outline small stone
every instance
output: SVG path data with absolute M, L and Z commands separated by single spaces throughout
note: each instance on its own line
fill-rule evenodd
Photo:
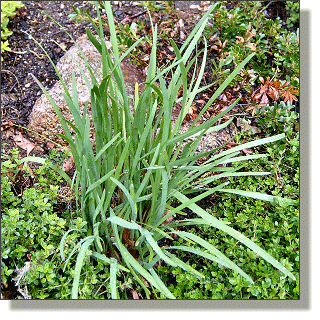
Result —
M 62 3 L 60 6 L 61 9 L 64 9 L 65 7 L 64 3 L 63 5 Z
M 65 43 L 63 41 L 62 43 L 61 41 L 60 46 L 62 49 L 63 50 L 65 50 L 67 47 Z

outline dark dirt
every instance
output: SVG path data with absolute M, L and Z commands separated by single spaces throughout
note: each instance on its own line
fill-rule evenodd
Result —
M 10 46 L 13 52 L 9 52 L 5 55 L 1 70 L 1 82 L 2 121 L 6 120 L 22 126 L 27 126 L 28 122 L 28 117 L 35 102 L 43 92 L 33 80 L 30 73 L 34 74 L 47 88 L 51 88 L 58 78 L 50 62 L 35 42 L 25 32 L 29 33 L 35 40 L 39 41 L 55 63 L 62 57 L 64 53 L 54 42 L 55 41 L 66 48 L 67 50 L 73 45 L 72 41 L 63 30 L 38 10 L 43 10 L 58 22 L 76 39 L 84 33 L 88 23 L 76 23 L 68 18 L 69 14 L 74 13 L 71 6 L 78 4 L 82 7 L 91 9 L 92 6 L 87 4 L 88 1 L 83 2 L 69 1 L 50 1 L 46 2 L 24 1 L 25 7 L 21 8 L 18 15 L 13 18 L 8 28 L 13 31 L 13 35 L 9 38 Z

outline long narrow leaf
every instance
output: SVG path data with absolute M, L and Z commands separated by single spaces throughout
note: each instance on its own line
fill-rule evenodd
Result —
M 280 197 L 276 196 L 273 196 L 262 193 L 246 191 L 242 190 L 232 189 L 221 189 L 217 191 L 223 192 L 236 194 L 247 197 L 253 198 L 259 200 L 267 201 L 273 203 L 281 202 L 285 203 L 289 205 L 294 205 L 298 203 L 298 201 Z
M 83 243 L 80 250 L 78 254 L 75 268 L 74 273 L 74 277 L 71 295 L 72 300 L 73 299 L 77 299 L 78 297 L 78 292 L 80 277 L 82 266 L 88 249 L 94 240 L 94 236 L 91 236 Z
M 158 285 L 161 289 L 166 295 L 168 298 L 172 299 L 176 299 L 175 297 L 168 289 L 159 277 L 157 273 L 155 272 L 153 268 L 149 268 L 148 270 L 151 274 L 157 283 Z
M 110 261 L 110 279 L 111 295 L 112 299 L 119 299 L 119 296 L 116 287 L 116 282 L 117 264 L 117 260 L 113 258 L 111 258 Z
M 291 272 L 290 272 L 264 250 L 257 245 L 252 241 L 243 235 L 239 232 L 231 228 L 211 215 L 201 208 L 194 203 L 187 207 L 203 218 L 206 223 L 223 231 L 230 235 L 239 241 L 244 244 L 256 253 L 258 254 L 264 259 L 286 275 L 295 280 L 295 278 Z M 183 203 L 189 200 L 186 196 L 177 191 L 176 191 L 174 195 L 177 199 Z
M 178 235 L 183 236 L 194 241 L 206 249 L 211 253 L 215 255 L 221 260 L 221 264 L 233 270 L 241 275 L 251 283 L 254 283 L 252 279 L 240 268 L 233 262 L 218 250 L 211 244 L 200 237 L 191 233 L 186 232 L 182 231 L 172 231 Z

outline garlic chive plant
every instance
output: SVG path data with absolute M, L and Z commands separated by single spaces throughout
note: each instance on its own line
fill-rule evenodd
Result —
M 196 122 L 254 55 L 248 56 L 230 75 L 212 96 L 187 132 L 179 134 L 180 127 L 196 95 L 203 90 L 200 86 L 206 63 L 207 49 L 206 42 L 203 52 L 197 52 L 197 45 L 215 4 L 207 11 L 180 48 L 171 40 L 176 57 L 172 64 L 161 71 L 156 65 L 157 26 L 153 25 L 152 51 L 144 91 L 140 94 L 136 93 L 134 99 L 134 110 L 131 110 L 120 63 L 141 40 L 134 44 L 120 57 L 112 10 L 109 1 L 99 3 L 95 2 L 99 25 L 87 14 L 98 35 L 98 39 L 87 28 L 87 36 L 102 56 L 102 81 L 98 80 L 96 73 L 79 48 L 90 74 L 90 80 L 77 63 L 91 93 L 91 107 L 95 133 L 95 149 L 90 142 L 90 121 L 86 110 L 80 113 L 76 80 L 74 74 L 72 92 L 68 91 L 66 86 L 52 61 L 65 90 L 64 96 L 74 119 L 73 123 L 66 120 L 44 87 L 35 79 L 52 104 L 64 130 L 63 137 L 68 143 L 74 159 L 76 171 L 72 181 L 60 171 L 74 189 L 78 205 L 78 212 L 87 223 L 82 240 L 74 246 L 72 254 L 77 254 L 71 298 L 77 298 L 82 264 L 85 257 L 103 261 L 110 269 L 110 279 L 111 297 L 116 299 L 120 297 L 117 284 L 120 273 L 131 273 L 135 280 L 144 289 L 146 296 L 175 298 L 162 281 L 156 267 L 160 260 L 171 266 L 178 267 L 201 278 L 202 274 L 178 257 L 176 248 L 203 257 L 233 270 L 253 284 L 252 278 L 216 247 L 198 236 L 175 228 L 182 225 L 208 225 L 221 230 L 238 240 L 270 263 L 285 275 L 294 279 L 293 275 L 259 246 L 198 206 L 196 202 L 216 192 L 229 192 L 269 201 L 287 200 L 263 194 L 227 189 L 227 182 L 219 183 L 220 179 L 233 176 L 264 175 L 268 172 L 240 172 L 232 167 L 232 162 L 261 158 L 266 155 L 239 156 L 240 150 L 283 139 L 284 134 L 247 143 L 219 153 L 214 150 L 196 153 L 200 138 L 206 133 L 219 130 L 229 125 L 232 119 L 220 125 L 214 125 L 237 104 L 238 100 L 218 115 L 197 126 Z M 111 39 L 112 49 L 107 48 L 99 6 L 106 10 Z M 186 208 L 192 210 L 198 217 L 163 224 L 168 219 Z M 179 246 L 160 246 L 159 241 L 164 238 L 172 239 L 173 234 L 181 238 L 183 244 Z M 187 81 L 187 74 L 196 63 L 201 53 L 203 57 L 198 76 L 194 74 L 191 81 Z M 174 127 L 171 118 L 173 107 L 178 101 L 183 105 Z M 60 250 L 61 258 L 65 261 L 63 246 L 67 234 L 61 239 Z M 205 156 L 210 156 L 208 160 L 200 165 L 195 165 L 196 161 Z M 212 176 L 201 178 L 206 171 L 217 173 Z M 183 91 L 182 97 L 176 100 L 177 94 L 182 85 Z M 168 85 L 163 77 L 170 73 L 171 80 Z M 176 207 L 171 206 L 173 200 L 181 204 Z M 192 198 L 187 195 L 196 192 L 197 196 Z M 43 161 L 29 156 L 28 160 Z M 70 131 L 70 127 L 75 131 L 74 137 Z M 192 137 L 191 142 L 183 143 Z M 198 247 L 188 245 L 196 243 Z

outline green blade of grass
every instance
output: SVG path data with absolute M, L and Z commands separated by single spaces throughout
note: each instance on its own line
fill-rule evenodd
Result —
M 201 200 L 210 195 L 214 193 L 228 184 L 229 183 L 223 183 L 213 188 L 211 188 L 206 192 L 202 193 L 199 195 L 191 199 L 185 197 L 185 201 L 182 202 L 182 204 L 175 208 L 170 210 L 156 225 L 157 226 L 161 225 L 162 223 L 175 214 L 179 212 L 183 209 L 196 202 Z
M 159 277 L 157 273 L 155 272 L 153 268 L 149 268 L 148 270 L 153 277 L 157 283 L 158 285 L 168 298 L 172 299 L 176 299 L 175 297 L 168 289 Z
M 188 264 L 184 262 L 174 255 L 168 252 L 167 251 L 167 255 L 181 268 L 186 271 L 191 273 L 197 277 L 200 278 L 205 278 L 205 276 L 193 268 Z
M 221 261 L 220 263 L 225 266 L 233 270 L 242 276 L 251 283 L 253 284 L 254 283 L 251 277 L 250 277 L 240 268 L 233 262 L 218 250 L 211 244 L 200 237 L 195 235 L 194 234 L 182 231 L 172 231 L 176 234 L 192 240 L 206 249 L 211 253 L 218 257 Z
M 108 218 L 107 219 L 107 220 L 120 226 L 124 228 L 130 229 L 133 230 L 139 230 L 140 228 L 140 226 L 135 223 L 131 222 L 129 222 L 117 216 L 112 216 Z
M 170 246 L 166 248 L 168 249 L 166 250 L 173 249 L 180 250 L 192 253 L 198 256 L 201 256 L 207 259 L 222 265 L 224 265 L 222 260 L 219 258 L 213 255 L 203 251 L 199 249 L 186 246 Z
M 111 263 L 111 262 L 110 258 L 106 257 L 106 256 L 96 252 L 94 252 L 90 255 L 110 265 Z M 124 267 L 118 263 L 117 264 L 117 269 L 120 269 L 127 272 L 130 272 L 130 270 Z
M 295 280 L 295 278 L 291 272 L 290 272 L 276 260 L 272 257 L 264 250 L 257 245 L 252 241 L 243 235 L 239 232 L 231 228 L 211 215 L 194 203 L 188 206 L 188 208 L 203 218 L 206 223 L 225 232 L 233 237 L 261 256 L 264 259 L 286 275 Z M 180 202 L 184 203 L 188 201 L 189 199 L 178 191 L 173 194 Z
M 142 235 L 146 238 L 147 242 L 151 245 L 152 249 L 157 253 L 162 260 L 163 260 L 168 264 L 174 267 L 177 267 L 177 264 L 165 254 L 155 241 L 148 230 L 142 228 L 139 230 L 141 234 Z
M 239 64 L 229 76 L 223 83 L 215 92 L 203 108 L 194 121 L 193 124 L 194 125 L 199 121 L 201 117 L 212 104 L 220 95 L 238 74 L 241 70 L 250 60 L 255 54 L 256 53 L 251 53 L 245 60 Z
M 25 162 L 30 161 L 42 164 L 48 166 L 54 170 L 62 176 L 65 180 L 66 181 L 71 185 L 71 180 L 69 176 L 58 166 L 51 162 L 49 162 L 44 158 L 32 156 L 27 156 L 29 157 L 25 157 L 20 160 L 21 162 Z
M 127 264 L 138 272 L 142 276 L 152 285 L 156 288 L 157 288 L 161 291 L 156 281 L 155 280 L 148 271 L 141 266 L 133 257 L 121 242 L 119 237 L 117 228 L 115 224 L 112 225 L 115 236 L 116 242 L 118 248 L 121 253 L 122 257 L 126 263 Z
M 64 261 L 65 261 L 64 249 L 64 245 L 67 237 L 69 233 L 73 232 L 74 231 L 79 231 L 77 232 L 85 231 L 85 229 L 80 230 L 78 229 L 70 229 L 66 232 L 65 232 L 60 241 L 59 249 L 60 253 L 61 260 Z
M 268 175 L 271 173 L 269 172 L 233 172 L 229 173 L 224 173 L 216 175 L 212 177 L 205 178 L 200 181 L 203 183 L 208 184 L 219 179 L 228 177 L 232 177 L 251 176 L 255 176 Z M 230 190 L 228 189 L 223 189 L 226 190 Z M 229 191 L 224 191 L 227 192 Z
M 80 277 L 82 267 L 84 259 L 86 255 L 88 249 L 94 240 L 94 236 L 91 236 L 86 239 L 82 245 L 77 257 L 76 264 L 74 272 L 74 277 L 73 282 L 71 295 L 71 299 L 77 299 L 78 297 L 78 293 Z
M 259 139 L 249 142 L 243 144 L 229 149 L 230 150 L 226 150 L 214 156 L 209 160 L 212 161 L 221 157 L 237 151 L 241 151 L 241 150 L 254 147 L 268 143 L 271 143 L 282 139 L 285 138 L 285 134 L 283 133 L 275 136 Z
M 116 286 L 116 282 L 117 264 L 117 260 L 114 258 L 110 258 L 110 279 L 111 295 L 112 299 L 119 299 L 119 295 Z
M 233 189 L 220 189 L 219 192 L 223 192 L 241 195 L 242 196 L 249 197 L 254 199 L 266 201 L 270 202 L 274 204 L 278 202 L 282 202 L 287 204 L 290 205 L 295 205 L 299 202 L 297 200 L 293 200 L 281 197 L 268 195 L 263 193 L 253 192 L 241 190 Z
M 123 192 L 130 204 L 132 213 L 132 220 L 135 221 L 137 216 L 137 212 L 136 205 L 134 200 L 127 189 L 121 182 L 116 179 L 112 177 L 110 177 L 110 180 L 114 182 Z
M 257 155 L 252 155 L 240 156 L 235 158 L 229 159 L 223 160 L 225 161 L 218 162 L 218 164 L 224 164 L 236 162 L 240 162 L 250 160 L 262 158 L 267 158 L 267 155 L 265 154 L 255 154 Z

